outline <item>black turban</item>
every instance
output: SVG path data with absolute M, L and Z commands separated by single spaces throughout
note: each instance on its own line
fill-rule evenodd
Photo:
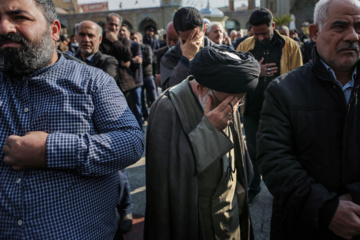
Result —
M 207 46 L 199 51 L 190 63 L 190 67 L 191 73 L 199 84 L 214 90 L 227 93 L 242 93 L 251 91 L 255 89 L 258 83 L 258 78 L 260 74 L 260 66 L 257 60 L 253 57 L 251 53 L 245 53 L 232 50 L 227 47 L 223 47 L 216 45 Z

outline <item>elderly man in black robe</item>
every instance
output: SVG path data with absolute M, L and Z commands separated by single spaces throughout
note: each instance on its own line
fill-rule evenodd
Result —
M 145 239 L 182 239 L 192 240 L 199 239 L 253 239 L 246 194 L 252 167 L 242 135 L 240 118 L 238 110 L 239 102 L 246 92 L 252 90 L 256 87 L 260 70 L 258 63 L 250 53 L 245 54 L 217 46 L 203 48 L 190 63 L 190 68 L 192 75 L 176 86 L 167 90 L 154 102 L 150 114 L 147 132 L 146 175 L 147 201 L 145 223 Z

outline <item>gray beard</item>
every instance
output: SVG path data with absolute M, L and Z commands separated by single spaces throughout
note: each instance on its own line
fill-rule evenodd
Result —
M 205 109 L 207 100 L 209 96 L 207 93 L 206 95 L 202 97 L 202 96 L 199 95 L 198 99 L 201 106 L 204 111 Z
M 0 51 L 0 70 L 11 76 L 28 76 L 32 74 L 38 70 L 50 64 L 53 55 L 55 44 L 52 38 L 50 29 L 47 26 L 47 29 L 38 41 L 30 42 L 25 39 L 21 36 L 17 36 L 20 40 L 21 45 L 20 49 L 14 48 L 7 48 Z

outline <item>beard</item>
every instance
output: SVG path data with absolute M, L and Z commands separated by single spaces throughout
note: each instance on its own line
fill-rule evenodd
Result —
M 259 44 L 263 46 L 268 46 L 270 45 L 274 35 L 274 33 L 270 33 L 269 38 L 266 38 L 261 41 L 260 41 L 257 39 L 255 39 L 255 44 Z
M 11 76 L 27 76 L 32 74 L 38 70 L 50 64 L 53 55 L 54 47 L 54 43 L 52 39 L 50 28 L 47 27 L 40 39 L 31 42 L 27 40 L 19 33 L 10 33 L 6 35 L 0 35 L 0 42 L 9 41 L 15 42 L 20 44 L 22 46 L 19 48 L 5 48 L 0 51 L 0 70 Z
M 209 92 L 206 93 L 206 94 L 202 96 L 200 94 L 198 97 L 199 102 L 203 110 L 205 110 L 206 104 L 207 101 L 209 96 Z

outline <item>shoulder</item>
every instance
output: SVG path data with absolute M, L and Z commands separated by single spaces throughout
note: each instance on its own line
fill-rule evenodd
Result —
M 299 46 L 296 42 L 296 41 L 289 37 L 283 36 L 282 37 L 285 41 L 285 45 L 289 47 L 292 50 L 300 50 Z
M 275 79 L 269 84 L 269 88 L 278 88 L 284 90 L 282 91 L 287 91 L 291 89 L 295 89 L 302 88 L 308 84 L 311 83 L 312 79 L 312 63 L 308 63 L 306 64 L 301 66 L 296 69 L 284 74 L 279 77 Z
M 115 63 L 119 63 L 118 62 L 115 57 L 105 54 L 101 54 L 101 59 L 102 59 L 107 62 Z
M 112 81 L 113 81 L 111 77 L 100 69 L 85 64 L 81 64 L 75 61 L 71 60 L 63 59 L 63 63 L 58 65 L 54 70 L 59 74 L 59 78 L 64 79 L 68 79 L 71 83 L 82 86 L 87 86 L 91 88 L 96 88 L 96 89 L 105 84 L 105 85 Z
M 249 37 L 245 39 L 238 45 L 238 49 L 236 50 L 240 49 L 240 51 L 244 51 L 247 52 L 254 43 L 255 40 L 254 37 Z
M 241 42 L 240 44 L 241 46 L 241 44 L 244 45 L 248 44 L 254 41 L 256 39 L 252 36 L 250 37 L 248 37 Z
M 151 112 L 154 116 L 155 115 L 159 113 L 166 115 L 168 114 L 175 113 L 175 108 L 173 104 L 170 99 L 168 90 L 167 90 L 161 94 L 155 101 L 152 105 Z
M 179 61 L 182 55 L 182 52 L 180 47 L 180 43 L 179 41 L 176 45 L 166 52 L 161 60 L 161 64 L 163 64 L 166 66 L 170 65 L 171 66 L 176 65 Z

